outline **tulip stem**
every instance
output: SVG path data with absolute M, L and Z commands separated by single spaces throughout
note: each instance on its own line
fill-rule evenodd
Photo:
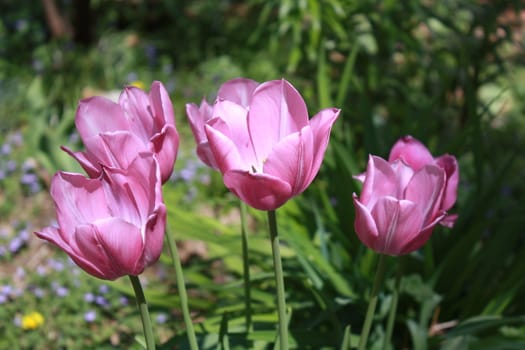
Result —
M 240 211 L 241 225 L 242 247 L 243 269 L 244 286 L 245 298 L 245 315 L 246 329 L 250 333 L 252 320 L 251 299 L 250 274 L 248 252 L 247 222 L 246 221 L 247 211 L 247 207 L 244 202 L 240 201 Z
M 378 293 L 383 280 L 386 264 L 386 255 L 380 254 L 378 264 L 374 280 L 367 311 L 363 327 L 359 341 L 358 350 L 364 350 L 366 347 L 366 345 L 370 331 L 377 302 L 378 297 Z
M 391 339 L 393 332 L 399 296 L 399 292 L 400 284 L 402 273 L 402 264 L 403 260 L 402 258 L 398 260 L 398 270 L 396 275 L 396 279 L 392 296 L 392 299 L 388 318 L 387 322 L 387 326 L 383 346 L 383 350 L 387 349 Z
M 129 275 L 130 280 L 135 294 L 137 305 L 139 309 L 143 326 L 144 333 L 146 345 L 147 350 L 155 350 L 155 341 L 151 321 L 149 314 L 148 307 L 142 287 L 138 276 Z
M 284 281 L 281 258 L 280 253 L 280 249 L 275 210 L 270 210 L 268 213 L 269 228 L 272 247 L 273 263 L 276 283 L 279 325 L 279 332 L 280 350 L 288 350 L 288 329 L 286 313 L 286 307 Z
M 167 228 L 166 231 L 166 238 L 170 252 L 172 256 L 173 267 L 174 267 L 176 276 L 176 280 L 180 301 L 184 321 L 186 328 L 187 336 L 189 344 L 191 350 L 199 350 L 198 346 L 190 313 L 189 310 L 187 293 L 184 279 L 182 267 L 178 250 L 176 246 L 174 237 L 171 233 L 171 230 Z

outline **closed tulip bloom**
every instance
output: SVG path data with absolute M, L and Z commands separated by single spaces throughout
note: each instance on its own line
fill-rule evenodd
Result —
M 446 176 L 444 194 L 439 209 L 443 211 L 448 211 L 455 204 L 457 197 L 457 192 L 459 180 L 459 170 L 456 158 L 454 156 L 447 154 L 434 158 L 428 149 L 418 140 L 410 136 L 405 136 L 398 140 L 391 149 L 388 161 L 392 162 L 398 159 L 402 160 L 416 171 L 428 164 L 436 165 L 444 170 Z M 457 215 L 448 213 L 444 220 L 440 222 L 443 226 L 452 227 L 457 219 Z
M 440 166 L 432 164 L 425 164 L 417 169 L 413 168 L 402 159 L 398 159 L 392 162 L 388 162 L 380 157 L 370 156 L 366 172 L 363 177 L 364 181 L 362 191 L 359 197 L 354 193 L 353 199 L 356 212 L 354 228 L 359 238 L 366 246 L 380 253 L 394 256 L 406 254 L 418 249 L 430 238 L 433 228 L 445 218 L 446 214 L 441 207 L 446 188 L 446 173 Z
M 149 94 L 136 87 L 130 86 L 126 87 L 121 94 L 117 103 L 103 97 L 97 96 L 85 99 L 80 102 L 77 110 L 75 122 L 77 129 L 86 148 L 86 152 L 73 152 L 64 148 L 69 153 L 76 158 L 90 177 L 95 178 L 99 176 L 103 166 L 109 167 L 126 168 L 139 152 L 150 152 L 154 153 L 159 163 L 163 183 L 168 180 L 172 172 L 177 155 L 179 143 L 179 136 L 175 126 L 173 106 L 162 83 L 156 81 L 152 83 Z
M 213 106 L 207 103 L 204 97 L 199 107 L 193 103 L 186 104 L 186 112 L 197 146 L 197 155 L 201 161 L 211 168 L 218 169 L 218 166 L 210 149 L 205 130 L 205 123 L 212 118 L 212 114 Z M 252 93 L 259 84 L 258 82 L 244 78 L 235 78 L 224 83 L 219 89 L 217 95 L 218 99 L 228 100 L 241 106 L 247 108 L 251 98 Z
M 212 117 L 205 126 L 206 133 L 210 148 L 227 188 L 249 205 L 259 210 L 273 210 L 279 207 L 292 197 L 302 193 L 313 180 L 319 169 L 327 147 L 331 128 L 339 114 L 340 110 L 332 108 L 322 110 L 310 120 L 304 100 L 293 86 L 285 80 L 275 80 L 258 85 L 249 100 L 248 108 L 228 100 L 219 99 L 214 106 Z
M 142 153 L 137 156 L 127 169 L 109 168 L 102 168 L 100 177 L 92 179 L 76 173 L 58 172 L 52 179 L 51 192 L 56 208 L 58 227 L 47 227 L 34 234 L 56 245 L 67 253 L 77 265 L 93 276 L 110 281 L 125 275 L 137 275 L 143 272 L 145 267 L 157 261 L 161 253 L 166 221 L 166 209 L 162 198 L 159 165 L 151 153 Z

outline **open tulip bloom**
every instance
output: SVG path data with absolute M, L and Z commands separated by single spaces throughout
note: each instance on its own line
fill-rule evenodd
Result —
M 125 275 L 137 275 L 143 272 L 145 267 L 157 261 L 161 253 L 166 221 L 166 209 L 162 198 L 159 165 L 151 153 L 138 154 L 127 169 L 108 168 L 102 167 L 100 177 L 91 179 L 77 173 L 58 172 L 53 178 L 51 185 L 51 195 L 55 203 L 59 227 L 47 227 L 35 234 L 39 237 L 53 243 L 65 251 L 80 267 L 93 276 L 103 279 L 112 280 Z
M 227 188 L 249 205 L 259 210 L 273 210 L 279 207 L 292 197 L 302 193 L 313 180 L 319 170 L 328 142 L 331 128 L 341 110 L 333 108 L 324 109 L 310 119 L 303 99 L 294 87 L 285 80 L 275 80 L 258 85 L 248 100 L 248 107 L 219 97 L 213 108 L 212 117 L 205 125 L 205 130 L 210 149 Z
M 218 166 L 210 149 L 205 130 L 205 123 L 212 118 L 213 106 L 207 103 L 204 97 L 199 107 L 193 103 L 186 104 L 186 112 L 197 146 L 196 152 L 199 159 L 211 168 L 218 169 Z M 237 104 L 242 107 L 247 108 L 251 99 L 252 93 L 259 83 L 253 80 L 245 78 L 236 78 L 228 81 L 221 85 L 217 93 L 217 98 L 223 100 L 227 100 Z
M 173 107 L 168 94 L 161 82 L 152 82 L 150 94 L 146 93 L 140 89 L 132 86 L 126 87 L 121 94 L 117 103 L 103 97 L 97 96 L 85 99 L 80 102 L 77 110 L 75 122 L 77 129 L 86 148 L 86 152 L 73 152 L 63 148 L 78 161 L 90 177 L 95 178 L 100 175 L 103 166 L 121 168 L 125 169 L 134 159 L 138 152 L 150 152 L 154 153 L 159 163 L 162 182 L 167 181 L 172 173 L 177 154 L 179 142 L 179 136 L 175 126 Z

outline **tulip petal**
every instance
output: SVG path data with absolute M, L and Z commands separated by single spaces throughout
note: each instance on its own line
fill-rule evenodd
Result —
M 75 121 L 76 127 L 82 140 L 84 140 L 100 133 L 119 130 L 126 130 L 130 127 L 120 106 L 116 103 L 103 97 L 96 96 L 90 98 L 81 100 L 77 109 Z
M 170 125 L 175 127 L 175 120 L 173 106 L 168 93 L 162 83 L 158 81 L 154 81 L 151 86 L 149 96 L 150 96 L 152 111 L 153 109 L 153 116 L 155 123 L 155 129 L 157 130 L 161 129 L 165 125 Z
M 63 239 L 61 230 L 55 227 L 47 227 L 42 230 L 34 233 L 40 238 L 46 240 L 54 244 L 66 252 L 76 264 L 90 274 L 98 278 L 106 279 L 106 274 L 99 268 L 94 264 L 80 255 L 77 254 L 78 248 L 76 251 L 66 242 Z M 76 248 L 76 243 L 72 239 L 72 243 Z
M 360 204 L 359 200 L 354 192 L 353 196 L 353 200 L 355 211 L 355 215 L 354 228 L 357 235 L 361 242 L 371 249 L 375 249 L 379 234 L 377 228 L 376 224 L 368 208 L 361 203 Z
M 435 226 L 444 219 L 446 214 L 442 212 L 438 214 L 434 220 L 421 229 L 421 232 L 410 240 L 405 246 L 402 254 L 406 254 L 419 249 L 429 240 Z
M 149 96 L 142 89 L 132 86 L 126 86 L 120 95 L 119 99 L 119 103 L 128 121 L 129 125 L 126 129 L 135 134 L 141 139 L 145 141 L 149 140 L 150 136 L 156 132 L 152 113 L 151 109 Z
M 213 153 L 213 157 L 221 173 L 223 173 L 232 169 L 242 169 L 250 167 L 243 162 L 236 146 L 231 139 L 219 131 L 207 124 L 205 128 L 207 134 L 209 146 Z M 224 123 L 221 120 L 220 123 Z
M 286 202 L 292 195 L 292 188 L 289 184 L 279 179 L 267 174 L 258 173 L 254 174 L 246 171 L 233 170 L 225 173 L 223 179 L 225 186 L 244 202 L 253 207 L 260 210 L 275 210 Z
M 155 154 L 161 168 L 161 180 L 164 184 L 171 176 L 177 156 L 179 145 L 179 135 L 176 129 L 171 125 L 166 124 L 160 133 L 154 135 L 151 139 L 151 146 L 150 150 Z
M 63 250 L 69 255 L 73 255 L 74 253 L 69 244 L 70 237 L 66 235 L 57 227 L 48 226 L 39 231 L 33 232 L 40 238 L 46 240 L 54 244 Z
M 69 243 L 73 232 L 73 228 L 79 224 L 88 223 L 99 218 L 109 216 L 111 212 L 105 204 L 106 198 L 100 181 L 93 179 L 89 179 L 80 174 L 61 172 L 57 172 L 52 179 L 50 193 L 56 205 L 57 219 L 60 227 L 63 228 L 64 240 Z
M 98 160 L 97 164 L 100 169 L 102 165 L 108 167 L 115 167 L 124 169 L 128 167 L 130 163 L 134 160 L 138 152 L 144 151 L 148 150 L 146 144 L 134 134 L 127 131 L 116 131 L 112 132 L 102 133 L 84 140 L 85 145 L 88 153 L 90 153 L 90 157 Z
M 309 121 L 313 134 L 314 140 L 312 152 L 313 152 L 313 162 L 309 176 L 313 178 L 317 175 L 326 151 L 328 145 L 331 129 L 340 114 L 340 110 L 335 108 L 328 108 L 322 110 L 318 113 Z
M 254 90 L 260 84 L 253 80 L 245 78 L 234 78 L 222 84 L 218 91 L 217 96 L 220 99 L 228 100 L 244 107 L 248 107 Z
M 381 253 L 391 255 L 400 255 L 403 251 L 404 246 L 410 242 L 414 237 L 418 235 L 422 227 L 423 221 L 423 217 L 417 207 L 416 203 L 405 200 L 399 200 L 393 197 L 380 197 L 373 208 L 371 214 L 376 224 L 379 235 L 375 250 Z
M 254 150 L 250 138 L 247 127 L 247 110 L 242 106 L 226 100 L 218 100 L 215 104 L 213 110 L 213 117 L 207 124 L 218 130 L 231 140 L 237 149 L 240 156 L 241 160 L 244 165 L 241 169 L 249 169 L 254 166 L 258 169 L 262 169 L 262 161 L 256 159 Z
M 458 218 L 458 215 L 456 214 L 447 214 L 443 219 L 439 221 L 439 224 L 443 226 L 448 228 L 452 228 Z
M 426 165 L 415 173 L 407 187 L 404 198 L 415 203 L 417 203 L 419 210 L 423 216 L 425 225 L 433 220 L 438 210 L 440 205 L 445 183 L 445 175 L 443 170 L 436 166 L 430 165 Z
M 99 160 L 95 157 L 90 154 L 86 152 L 75 152 L 64 146 L 61 146 L 61 149 L 75 159 L 81 166 L 90 178 L 97 178 L 100 174 L 100 167 Z
M 202 142 L 207 141 L 207 138 L 204 127 L 205 123 L 212 117 L 212 107 L 203 99 L 201 103 L 200 107 L 193 103 L 186 104 L 186 114 L 196 143 L 198 144 Z
M 457 162 L 456 158 L 450 155 L 446 154 L 435 159 L 435 164 L 442 168 L 446 174 L 446 186 L 444 194 L 442 206 L 441 208 L 446 211 L 452 207 L 456 201 L 457 197 L 457 193 L 459 181 L 459 171 Z
M 148 218 L 145 229 L 146 232 L 144 246 L 145 246 L 144 255 L 144 264 L 147 266 L 157 261 L 161 255 L 165 231 L 166 233 L 166 220 L 167 210 L 164 204 L 162 202 L 156 209 L 154 213 Z
M 271 151 L 274 145 L 280 140 L 290 134 L 300 131 L 304 126 L 308 125 L 308 114 L 306 106 L 301 96 L 298 92 L 290 83 L 285 80 L 274 80 L 262 84 L 257 87 L 253 94 L 248 115 L 248 127 L 249 131 L 256 155 L 259 161 L 266 158 Z
M 212 151 L 210 148 L 209 142 L 206 141 L 198 144 L 196 150 L 197 155 L 200 160 L 208 166 L 218 171 L 219 167 L 215 159 Z
M 269 155 L 267 161 L 264 163 L 263 172 L 278 178 L 290 184 L 294 195 L 302 192 L 314 178 L 308 178 L 312 164 L 313 159 L 313 155 L 311 151 L 313 147 L 313 136 L 310 127 L 305 127 L 301 132 L 292 134 L 280 141 L 273 149 Z
M 403 198 L 405 190 L 414 175 L 414 170 L 402 160 L 400 159 L 391 162 L 392 171 L 394 171 L 397 181 L 397 187 L 398 189 L 396 197 L 399 198 Z
M 381 158 L 374 156 L 369 156 L 369 159 L 366 172 L 366 179 L 364 183 L 360 197 L 360 202 L 369 208 L 373 207 L 378 198 L 385 196 L 391 196 L 399 198 L 397 182 L 397 178 L 390 164 Z
M 99 269 L 107 274 L 107 279 L 114 279 L 121 276 L 129 274 L 137 275 L 143 271 L 144 267 L 144 263 L 142 257 L 144 247 L 139 228 L 119 218 L 107 218 L 109 219 L 100 220 L 89 225 L 78 226 L 74 236 L 79 251 L 79 255 L 97 265 Z
M 148 216 L 162 201 L 162 197 L 160 185 L 160 172 L 158 164 L 152 154 L 144 153 L 138 155 L 127 169 L 111 168 L 104 169 L 105 179 L 104 186 L 106 194 L 108 205 L 113 211 L 113 216 L 117 216 L 139 227 L 146 222 Z
M 424 165 L 429 164 L 433 162 L 433 157 L 427 148 L 419 141 L 411 136 L 404 136 L 399 140 L 395 143 L 390 152 L 388 160 L 390 162 L 394 162 L 397 158 L 402 160 L 416 171 L 423 167 Z

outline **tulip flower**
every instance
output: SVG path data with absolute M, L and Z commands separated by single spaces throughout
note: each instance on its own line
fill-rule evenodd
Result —
M 207 121 L 211 119 L 212 115 L 213 106 L 207 103 L 204 97 L 199 107 L 193 103 L 186 104 L 186 112 L 197 146 L 197 155 L 201 161 L 211 168 L 218 169 L 213 154 L 210 149 L 205 131 L 205 125 Z M 253 90 L 258 86 L 259 82 L 244 78 L 235 78 L 224 83 L 219 89 L 216 98 L 230 101 L 243 107 L 247 108 L 249 104 Z
M 292 197 L 302 193 L 313 180 L 319 169 L 327 147 L 331 128 L 339 114 L 340 110 L 333 108 L 324 109 L 310 120 L 305 103 L 298 91 L 287 80 L 275 80 L 258 85 L 248 100 L 248 108 L 228 100 L 219 98 L 213 108 L 212 117 L 205 125 L 205 130 L 211 152 L 223 177 L 224 184 L 238 197 L 252 207 L 262 210 L 273 210 L 279 207 Z
M 59 172 L 53 177 L 51 185 L 51 194 L 56 207 L 58 227 L 47 227 L 34 234 L 52 243 L 65 251 L 77 265 L 93 276 L 103 279 L 112 280 L 124 275 L 137 275 L 143 272 L 145 267 L 157 261 L 161 253 L 166 221 L 166 209 L 162 198 L 159 165 L 152 153 L 141 153 L 129 165 L 128 169 L 110 168 L 102 167 L 100 178 L 87 178 L 80 174 L 63 172 Z
M 152 83 L 149 95 L 135 86 L 127 86 L 121 94 L 117 103 L 103 97 L 97 96 L 81 100 L 77 109 L 75 123 L 81 138 L 86 148 L 86 152 L 73 152 L 66 148 L 63 149 L 74 157 L 81 165 L 91 178 L 99 177 L 103 166 L 120 168 L 125 169 L 135 158 L 139 152 L 153 152 L 159 163 L 162 182 L 166 182 L 172 173 L 178 150 L 179 142 L 179 136 L 175 126 L 173 107 L 167 92 L 162 84 L 156 81 Z
M 446 172 L 439 165 L 427 164 L 418 169 L 412 167 L 401 159 L 397 159 L 392 162 L 388 162 L 380 157 L 370 156 L 364 179 L 363 188 L 359 199 L 355 193 L 353 198 L 356 214 L 354 227 L 359 238 L 365 245 L 379 253 L 396 256 L 406 254 L 418 249 L 428 240 L 434 227 L 445 218 L 446 214 L 442 209 L 442 204 L 446 188 Z
M 442 155 L 436 158 L 433 157 L 428 149 L 418 140 L 410 136 L 405 136 L 398 140 L 391 149 L 388 161 L 392 162 L 398 159 L 402 160 L 416 171 L 428 164 L 436 165 L 444 170 L 446 176 L 444 193 L 442 201 L 438 209 L 442 211 L 447 211 L 455 204 L 457 197 L 457 192 L 459 180 L 459 170 L 456 158 L 448 154 Z M 440 224 L 447 227 L 452 227 L 457 219 L 457 215 L 447 214 Z

